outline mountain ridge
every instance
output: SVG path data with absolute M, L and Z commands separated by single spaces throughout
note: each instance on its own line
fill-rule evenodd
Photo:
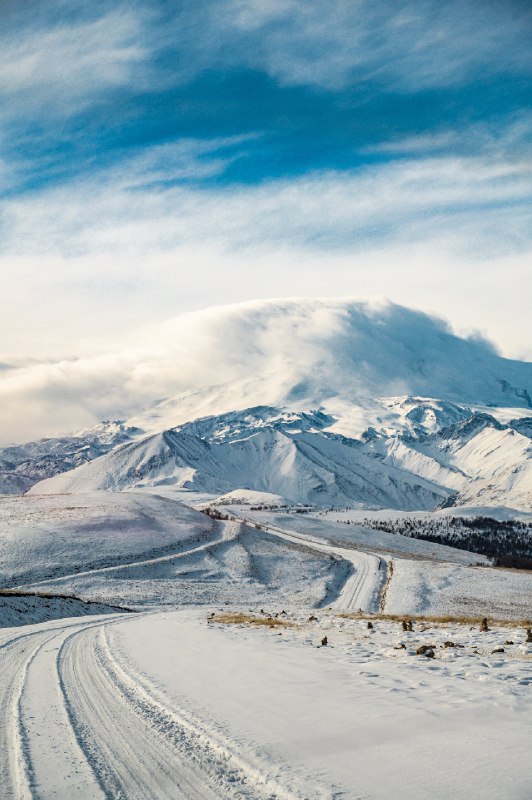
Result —
M 281 496 L 294 503 L 328 506 L 362 505 L 369 508 L 430 509 L 452 504 L 507 505 L 526 509 L 532 501 L 532 444 L 529 438 L 487 414 L 475 413 L 435 432 L 430 427 L 423 433 L 416 427 L 416 435 L 377 433 L 374 437 L 354 439 L 335 432 L 335 420 L 318 410 L 311 414 L 262 406 L 222 415 L 206 417 L 156 434 L 148 434 L 119 446 L 97 459 L 75 469 L 36 484 L 30 493 L 54 493 L 105 490 L 118 491 L 166 486 L 221 495 L 240 490 L 260 492 Z
M 398 305 L 350 300 L 315 300 L 302 299 L 238 304 L 185 315 L 165 329 L 179 362 L 165 361 L 165 369 L 184 389 L 125 419 L 89 432 L 0 451 L 0 491 L 81 491 L 85 488 L 122 489 L 168 485 L 220 495 L 237 490 L 264 492 L 315 505 L 355 504 L 406 509 L 437 507 L 440 503 L 465 502 L 524 507 L 531 504 L 530 399 L 532 391 L 532 364 L 502 358 L 488 342 L 477 337 L 459 338 L 443 321 Z

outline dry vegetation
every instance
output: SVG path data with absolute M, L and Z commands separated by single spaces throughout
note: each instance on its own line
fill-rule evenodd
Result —
M 211 614 L 207 622 L 231 625 L 245 624 L 257 626 L 293 628 L 298 626 L 297 624 L 288 620 L 283 617 L 275 616 L 257 616 L 252 614 L 248 614 L 240 612 L 226 612 L 228 613 Z
M 404 615 L 382 614 L 371 615 L 360 612 L 340 612 L 334 615 L 344 619 L 357 619 L 364 620 L 401 622 L 411 620 L 417 623 L 421 623 L 438 625 L 453 624 L 480 625 L 483 619 L 481 616 L 461 616 L 457 615 L 439 616 L 413 615 L 406 616 Z M 510 628 L 519 627 L 528 628 L 532 627 L 532 620 L 528 619 L 512 620 L 504 620 L 488 617 L 488 623 L 497 627 L 506 627 Z

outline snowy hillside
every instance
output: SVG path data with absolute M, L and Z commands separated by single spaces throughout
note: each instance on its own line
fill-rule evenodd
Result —
M 374 454 L 382 459 L 383 463 L 407 470 L 457 492 L 452 504 L 465 505 L 507 506 L 526 510 L 532 508 L 532 443 L 523 420 L 504 425 L 488 414 L 474 414 L 431 435 L 418 431 L 416 436 L 374 436 L 368 444 Z
M 145 559 L 162 557 L 168 552 L 175 553 L 181 547 L 189 547 L 216 537 L 216 524 L 206 516 L 177 503 L 153 495 L 111 494 L 100 493 L 57 497 L 0 497 L 0 588 L 11 588 L 40 583 L 66 574 L 80 574 Z
M 89 430 L 61 438 L 43 439 L 23 445 L 0 448 L 0 494 L 14 494 L 24 492 L 39 480 L 74 468 L 102 455 L 118 445 L 132 439 L 139 431 L 119 421 L 106 421 Z
M 31 493 L 59 493 L 171 486 L 214 495 L 224 495 L 235 492 L 269 493 L 292 503 L 340 507 L 358 505 L 368 508 L 431 509 L 444 505 L 508 506 L 526 510 L 532 503 L 532 442 L 515 428 L 512 420 L 507 426 L 490 415 L 440 401 L 400 398 L 388 404 L 405 412 L 399 430 L 368 428 L 358 440 L 337 434 L 338 420 L 320 411 L 297 412 L 264 406 L 202 419 L 118 446 L 107 454 L 73 470 L 36 484 Z
M 406 472 L 382 463 L 366 454 L 362 443 L 323 431 L 323 426 L 332 421 L 319 413 L 298 415 L 271 408 L 259 408 L 202 420 L 121 446 L 105 456 L 70 472 L 42 482 L 33 488 L 32 493 L 49 493 L 104 490 L 119 490 L 171 484 L 177 487 L 221 494 L 237 489 L 248 489 L 282 495 L 294 503 L 329 504 L 341 505 L 362 503 L 370 507 L 413 508 L 431 508 L 447 499 L 451 492 Z
M 290 503 L 412 510 L 454 505 L 504 506 L 527 510 L 532 504 L 531 412 L 532 364 L 502 359 L 489 344 L 478 338 L 463 339 L 453 334 L 444 323 L 422 313 L 388 303 L 376 304 L 351 300 L 300 300 L 247 303 L 186 315 L 168 326 L 168 338 L 177 337 L 175 363 L 165 360 L 166 389 L 181 387 L 183 391 L 146 408 L 124 423 L 106 423 L 73 436 L 46 440 L 0 450 L 0 492 L 56 493 L 172 486 L 219 496 L 234 492 L 264 492 L 284 498 Z M 126 399 L 135 404 L 135 387 L 126 386 Z M 157 370 L 157 361 L 150 361 L 150 369 Z
M 275 604 L 279 608 L 333 608 L 339 612 L 431 613 L 489 615 L 501 619 L 531 618 L 532 571 L 493 568 L 488 557 L 431 541 L 400 535 L 362 524 L 345 524 L 337 519 L 341 512 L 306 514 L 257 511 L 241 506 L 227 508 L 226 518 L 214 519 L 171 498 L 145 492 L 95 492 L 70 495 L 7 497 L 0 500 L 0 584 L 3 589 L 58 596 L 142 610 L 197 604 L 235 604 L 245 608 Z M 54 607 L 28 610 L 28 622 L 47 611 L 50 619 L 56 616 Z M 0 607 L 7 618 L 12 614 L 12 599 L 0 595 Z M 402 572 L 409 577 L 403 591 Z

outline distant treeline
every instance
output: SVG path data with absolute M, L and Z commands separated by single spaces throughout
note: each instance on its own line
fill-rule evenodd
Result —
M 366 518 L 360 523 L 365 527 L 413 538 L 425 540 L 485 555 L 490 558 L 495 566 L 501 566 L 532 570 L 532 523 L 508 520 L 499 520 L 489 517 L 479 516 L 474 518 L 451 517 L 442 517 L 427 519 L 400 518 L 396 520 L 385 520 Z

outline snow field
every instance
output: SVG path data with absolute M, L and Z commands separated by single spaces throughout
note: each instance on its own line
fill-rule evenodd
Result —
M 167 553 L 217 539 L 219 535 L 219 525 L 204 515 L 168 499 L 152 495 L 125 493 L 114 494 L 102 492 L 73 495 L 0 497 L 0 584 L 2 588 L 41 583 L 66 574 L 75 574 L 162 556 Z
M 524 798 L 531 787 L 527 753 L 530 743 L 530 646 L 523 645 L 524 629 L 502 628 L 483 634 L 462 625 L 435 626 L 404 635 L 398 623 L 376 621 L 373 635 L 367 629 L 365 620 L 342 619 L 330 613 L 315 612 L 318 622 L 307 623 L 307 612 L 300 611 L 287 617 L 296 627 L 278 628 L 208 624 L 195 612 L 171 613 L 151 618 L 149 628 L 140 620 L 108 630 L 114 656 L 134 674 L 143 674 L 146 685 L 154 686 L 166 705 L 185 710 L 209 730 L 237 745 L 262 775 L 272 775 L 295 796 L 388 798 L 398 796 L 447 798 L 453 796 Z M 438 645 L 434 660 L 412 655 L 417 645 L 428 642 Z M 503 654 L 490 654 L 493 649 L 512 638 L 516 643 Z M 465 644 L 464 648 L 440 648 L 444 640 Z M 326 647 L 318 646 L 324 634 L 330 642 Z M 408 650 L 393 649 L 404 641 Z
M 227 508 L 230 514 L 262 526 L 267 530 L 303 535 L 307 540 L 333 542 L 339 546 L 351 547 L 366 552 L 386 553 L 399 557 L 422 558 L 452 563 L 471 564 L 488 564 L 489 560 L 485 556 L 418 539 L 400 536 L 387 532 L 364 527 L 358 524 L 349 525 L 336 521 L 341 518 L 341 512 L 333 512 L 303 514 L 257 511 L 231 506 Z M 374 512 L 365 512 L 366 516 L 371 516 Z
M 382 611 L 392 614 L 415 614 L 463 616 L 479 615 L 511 620 L 532 618 L 532 572 L 477 566 L 488 561 L 485 557 L 421 540 L 415 540 L 381 531 L 375 531 L 355 525 L 346 525 L 304 515 L 246 511 L 246 519 L 277 536 L 292 541 L 304 541 L 318 551 L 333 553 L 351 565 L 350 575 L 335 597 L 322 604 L 345 610 Z M 242 513 L 241 509 L 231 507 L 231 513 Z
M 524 800 L 531 788 L 528 760 L 531 731 L 530 663 L 532 646 L 524 643 L 524 629 L 509 625 L 481 633 L 471 625 L 415 623 L 413 632 L 403 632 L 399 623 L 373 618 L 374 630 L 368 630 L 366 620 L 322 610 L 309 622 L 309 609 L 281 615 L 289 624 L 283 627 L 222 624 L 220 611 L 210 623 L 205 608 L 185 611 L 113 616 L 39 624 L 2 633 L 0 644 L 4 670 L 0 691 L 0 776 L 5 800 L 28 798 L 152 798 L 156 800 L 234 798 L 269 800 L 318 800 L 361 797 L 386 800 L 393 796 L 448 798 L 452 796 Z M 435 658 L 415 655 L 415 649 L 424 642 L 435 645 Z M 442 647 L 449 640 L 464 647 Z M 252 615 L 267 619 L 257 608 Z M 328 646 L 319 646 L 325 634 Z M 505 653 L 492 653 L 502 645 Z
M 387 589 L 385 612 L 396 614 L 425 614 L 437 616 L 454 615 L 492 616 L 499 619 L 532 619 L 532 572 L 528 571 L 473 567 L 464 567 L 459 565 L 401 559 L 394 559 L 393 577 Z
M 72 596 L 101 604 L 89 607 L 75 600 L 0 597 L 0 622 L 13 625 L 67 615 L 112 611 L 108 605 L 142 609 L 218 603 L 245 606 L 276 603 L 286 608 L 331 606 L 336 610 L 441 615 L 485 615 L 505 619 L 532 617 L 532 575 L 524 571 L 474 567 L 487 561 L 481 556 L 423 541 L 302 514 L 254 512 L 240 506 L 227 509 L 234 519 L 215 521 L 168 498 L 139 493 L 104 493 L 70 496 L 9 498 L 2 504 L 6 517 L 1 533 L 4 545 L 0 556 L 0 572 L 3 582 L 20 591 Z M 236 517 L 244 513 L 249 524 Z M 32 558 L 33 547 L 40 559 Z

